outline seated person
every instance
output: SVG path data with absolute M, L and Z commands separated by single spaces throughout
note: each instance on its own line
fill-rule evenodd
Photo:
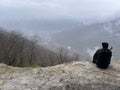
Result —
M 109 50 L 108 48 L 109 44 L 107 42 L 103 42 L 102 45 L 102 49 L 98 49 L 94 55 L 93 58 L 93 64 L 94 62 L 97 66 L 98 67 L 104 69 L 106 69 L 109 65 L 111 62 L 112 53 L 111 49 L 112 51 L 112 46 Z

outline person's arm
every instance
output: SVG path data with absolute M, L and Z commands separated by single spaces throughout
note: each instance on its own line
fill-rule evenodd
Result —
M 113 48 L 112 45 L 109 49 L 110 50 L 114 49 Z

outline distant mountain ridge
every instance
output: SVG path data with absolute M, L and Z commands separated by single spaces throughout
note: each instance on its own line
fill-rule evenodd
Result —
M 88 51 L 87 53 L 88 49 L 94 50 L 93 49 L 96 47 L 101 47 L 101 42 L 106 41 L 110 43 L 113 47 L 113 57 L 115 60 L 119 60 L 120 59 L 119 57 L 120 49 L 119 51 L 120 42 L 119 44 L 120 34 L 120 18 L 118 17 L 111 19 L 104 21 L 105 20 L 90 22 L 90 21 L 88 22 L 84 20 L 82 21 L 77 21 L 68 19 L 64 19 L 52 20 L 53 19 L 47 20 L 41 19 L 37 20 L 33 20 L 23 21 L 25 20 L 15 21 L 14 23 L 14 20 L 10 22 L 1 22 L 0 25 L 11 30 L 14 30 L 19 31 L 29 36 L 36 35 L 42 38 L 42 43 L 51 49 L 54 48 L 52 49 L 59 47 L 69 47 L 73 50 L 77 51 L 83 54 L 83 55 L 86 54 L 91 55 Z
M 101 42 L 104 42 L 105 41 L 109 43 L 113 46 L 113 55 L 114 59 L 120 59 L 119 57 L 120 49 L 119 51 L 120 47 L 119 49 L 120 43 L 119 44 L 120 36 L 120 19 L 115 19 L 117 20 L 112 20 L 107 22 L 93 23 L 92 24 L 75 27 L 70 30 L 65 31 L 57 34 L 53 36 L 54 41 L 62 45 L 69 46 L 70 46 L 74 49 L 80 51 L 78 52 L 82 52 L 87 53 L 87 49 L 90 48 L 92 49 L 96 47 L 97 46 L 101 47 Z

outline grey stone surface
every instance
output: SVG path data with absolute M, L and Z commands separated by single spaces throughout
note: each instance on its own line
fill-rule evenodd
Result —
M 6 65 L 2 64 L 0 66 L 0 90 L 120 90 L 120 61 L 112 62 L 109 68 L 105 70 L 100 69 L 95 67 L 91 62 L 86 61 L 82 61 L 80 62 L 75 62 L 67 64 L 63 64 L 50 67 L 42 68 L 22 68 L 12 67 L 8 68 Z

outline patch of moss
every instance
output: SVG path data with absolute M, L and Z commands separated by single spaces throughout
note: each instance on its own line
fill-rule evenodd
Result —
M 0 67 L 0 68 L 11 69 L 14 67 L 10 66 L 7 65 L 5 66 Z
M 31 69 L 36 68 L 40 68 L 40 66 L 30 66 L 28 67 L 23 67 L 26 69 Z

